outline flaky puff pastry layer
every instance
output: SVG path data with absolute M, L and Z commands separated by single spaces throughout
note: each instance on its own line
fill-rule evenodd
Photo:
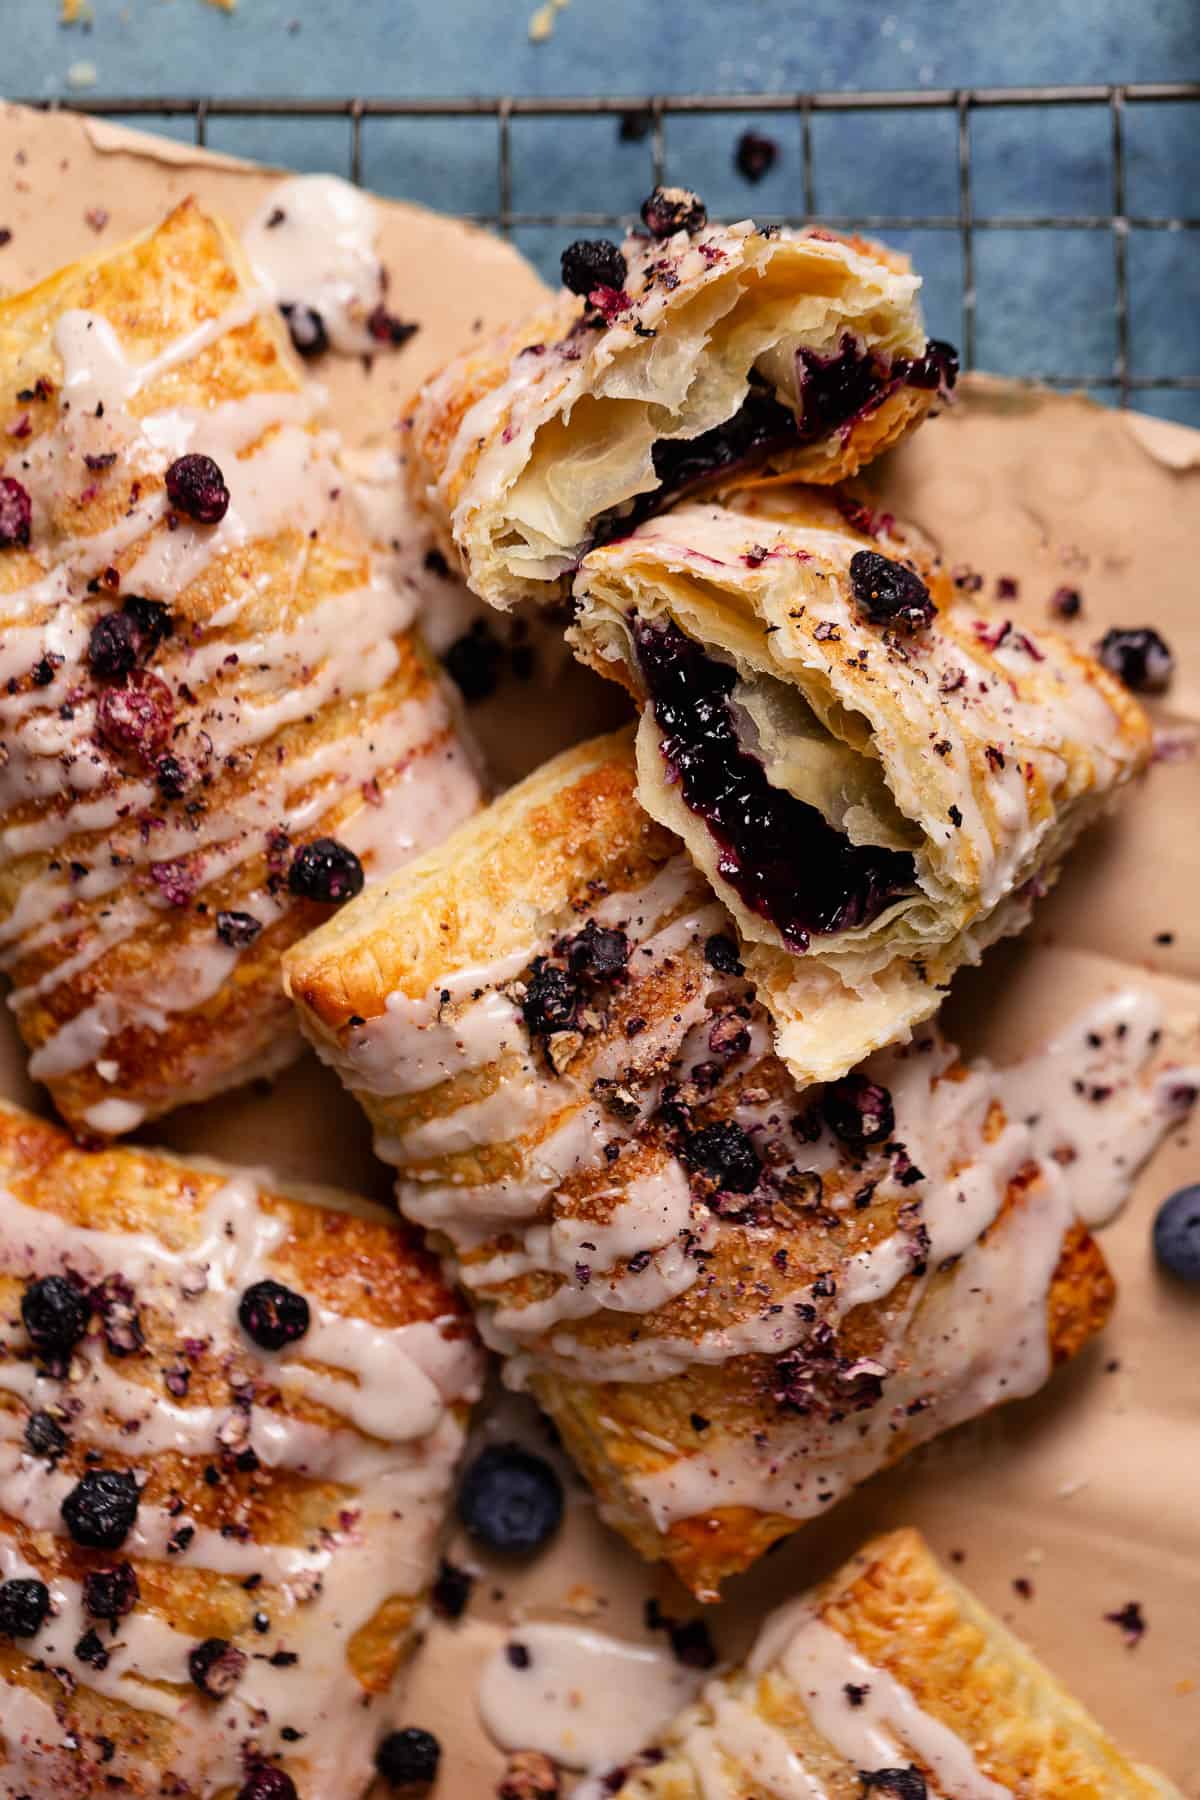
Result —
M 340 1191 L 276 1187 L 259 1175 L 127 1148 L 81 1153 L 58 1127 L 0 1105 L 0 1581 L 40 1582 L 52 1608 L 36 1630 L 0 1639 L 0 1790 L 44 1800 L 101 1794 L 234 1796 L 262 1762 L 287 1769 L 299 1794 L 357 1800 L 370 1783 L 373 1747 L 389 1724 L 390 1687 L 423 1602 L 481 1358 L 465 1313 L 413 1236 L 389 1214 Z M 132 1482 L 137 1505 L 100 1544 L 69 1526 L 70 1496 L 101 1476 Z M 77 1342 L 34 1340 L 45 1281 L 71 1284 L 85 1329 Z M 118 1569 L 127 1604 L 107 1619 L 94 1580 Z M 258 1283 L 283 1284 L 273 1302 Z
M 77 1131 L 103 1137 L 279 1065 L 299 1047 L 277 982 L 280 951 L 322 916 L 322 905 L 289 892 L 289 871 L 302 842 L 332 836 L 357 854 L 369 873 L 397 863 L 468 812 L 479 795 L 435 668 L 407 629 L 412 601 L 392 588 L 370 551 L 337 461 L 338 437 L 322 425 L 272 303 L 253 287 L 238 244 L 220 222 L 184 202 L 155 231 L 0 301 L 0 386 L 9 419 L 0 525 L 0 960 L 16 986 L 16 1013 L 38 1076 Z M 228 509 L 205 524 L 166 491 L 167 470 L 182 456 L 210 457 L 228 491 Z
M 745 223 L 678 233 L 664 241 L 634 234 L 624 242 L 625 283 L 582 299 L 565 292 L 542 312 L 455 360 L 421 392 L 411 421 L 410 473 L 415 494 L 449 549 L 456 549 L 468 584 L 495 607 L 560 598 L 578 559 L 597 538 L 698 487 L 730 487 L 782 471 L 815 483 L 843 480 L 924 419 L 956 367 L 949 346 L 929 346 L 916 299 L 919 282 L 905 258 L 860 238 L 837 238 L 825 232 L 765 232 Z
M 701 1597 L 860 1481 L 951 1424 L 1036 1388 L 1105 1321 L 1114 1290 L 1099 1249 L 1077 1221 L 1069 1156 L 1050 1155 L 987 1065 L 965 1066 L 928 1031 L 913 1046 L 874 1059 L 854 1082 L 800 1091 L 772 1049 L 770 1023 L 739 960 L 731 922 L 673 838 L 639 809 L 629 732 L 578 747 L 544 767 L 430 853 L 343 911 L 285 958 L 285 980 L 314 1044 L 368 1111 L 380 1155 L 397 1167 L 400 1207 L 427 1230 L 474 1303 L 481 1330 L 551 1414 L 612 1522 L 646 1557 L 666 1560 Z
M 636 1762 L 617 1792 L 619 1800 L 859 1800 L 867 1792 L 902 1800 L 1147 1800 L 1180 1800 L 1177 1790 L 1162 1776 L 1131 1761 L 1025 1646 L 940 1566 L 917 1531 L 901 1530 L 873 1539 L 832 1578 L 769 1619 L 745 1668 L 707 1684 L 698 1700 L 674 1722 L 651 1757 Z
M 575 581 L 574 646 L 585 662 L 627 686 L 643 708 L 638 741 L 638 800 L 660 823 L 677 832 L 736 920 L 753 978 L 777 1022 L 779 1051 L 799 1080 L 829 1079 L 934 1014 L 952 974 L 999 937 L 1021 929 L 1073 841 L 1149 757 L 1150 729 L 1142 708 L 1105 669 L 1052 633 L 1015 628 L 1001 610 L 977 604 L 954 586 L 928 547 L 888 516 L 811 488 L 770 485 L 717 504 L 685 504 L 586 558 Z M 761 806 L 769 818 L 740 841 L 709 813 L 712 781 L 686 764 L 705 754 L 700 686 L 719 682 L 718 727 L 726 730 L 721 781 L 738 779 L 756 797 L 729 810 L 739 818 Z M 913 630 L 871 611 L 871 586 L 915 600 L 926 616 Z

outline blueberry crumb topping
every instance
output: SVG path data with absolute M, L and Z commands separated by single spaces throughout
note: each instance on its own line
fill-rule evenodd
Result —
M 539 956 L 533 963 L 521 1005 L 524 1022 L 533 1036 L 545 1036 L 570 1029 L 574 1024 L 580 997 L 578 987 L 569 972 Z
M 29 494 L 19 481 L 12 477 L 0 477 L 0 549 L 16 546 L 27 547 L 30 543 L 32 515 L 32 502 Z
M 45 1410 L 39 1410 L 31 1413 L 26 1422 L 24 1433 L 24 1443 L 31 1454 L 44 1457 L 54 1464 L 65 1452 L 69 1442 L 67 1434 L 53 1416 Z
M 247 912 L 223 910 L 217 913 L 215 927 L 217 938 L 228 947 L 239 950 L 246 948 L 255 941 L 263 929 L 261 921 Z
M 747 1132 L 734 1121 L 719 1121 L 685 1136 L 681 1148 L 682 1159 L 690 1169 L 710 1179 L 719 1190 L 742 1194 L 750 1193 L 758 1184 L 762 1170 L 761 1160 Z
M 561 1480 L 549 1462 L 511 1442 L 485 1448 L 467 1467 L 460 1485 L 457 1504 L 460 1520 L 470 1535 L 492 1550 L 526 1554 L 541 1547 L 556 1531 L 562 1519 L 564 1498 Z

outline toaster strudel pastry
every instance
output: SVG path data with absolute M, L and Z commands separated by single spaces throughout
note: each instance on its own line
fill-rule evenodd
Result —
M 769 1618 L 744 1668 L 710 1682 L 650 1751 L 630 1766 L 616 1800 L 899 1800 L 1179 1800 L 1177 1789 L 1155 1771 L 1134 1763 L 1018 1639 L 937 1562 L 917 1531 L 900 1530 L 870 1541 L 832 1578 Z
M 916 297 L 920 283 L 904 258 L 865 240 L 812 231 L 758 230 L 751 222 L 711 227 L 696 196 L 670 189 L 643 208 L 650 232 L 631 235 L 621 248 L 602 240 L 576 243 L 563 256 L 564 274 L 574 289 L 485 346 L 466 352 L 423 389 L 412 420 L 410 471 L 418 499 L 459 554 L 468 585 L 496 607 L 564 597 L 571 572 L 585 550 L 691 491 L 786 471 L 808 481 L 831 482 L 847 477 L 922 420 L 956 375 L 951 347 L 927 340 Z
M 127 1148 L 81 1153 L 60 1128 L 0 1105 L 0 1793 L 36 1800 L 92 1800 L 104 1792 L 214 1800 L 359 1800 L 370 1782 L 374 1747 L 390 1726 L 388 1691 L 431 1581 L 438 1535 L 482 1362 L 468 1320 L 429 1256 L 391 1215 L 338 1191 L 278 1189 L 253 1174 Z
M 933 1014 L 952 975 L 998 937 L 1021 929 L 1074 839 L 1147 759 L 1151 733 L 1142 708 L 1108 671 L 1052 633 L 1021 626 L 958 590 L 931 554 L 886 516 L 817 489 L 768 486 L 718 504 L 685 504 L 587 557 L 575 581 L 574 646 L 590 665 L 624 683 L 639 701 L 638 796 L 645 809 L 679 835 L 737 922 L 751 976 L 778 1023 L 778 1050 L 800 1081 L 832 1078 Z
M 107 1136 L 280 1064 L 299 1047 L 277 978 L 280 951 L 372 872 L 396 864 L 467 814 L 479 794 L 438 675 L 407 626 L 413 606 L 372 556 L 337 463 L 338 437 L 322 425 L 272 302 L 252 286 L 238 246 L 223 226 L 186 202 L 149 234 L 0 301 L 0 386 L 8 425 L 0 482 L 0 960 L 16 987 L 11 999 L 37 1076 L 76 1130 Z
M 1106 1320 L 1112 1280 L 1078 1213 L 1104 1214 L 1172 1116 L 1171 1091 L 1142 1073 L 1160 1021 L 1137 1001 L 1115 999 L 1039 1061 L 1012 1071 L 965 1064 L 929 1029 L 836 1082 L 801 1090 L 773 1051 L 770 1024 L 740 959 L 730 920 L 673 836 L 637 809 L 631 742 L 624 733 L 565 753 L 289 952 L 284 975 L 316 1047 L 366 1108 L 406 1216 L 425 1227 L 475 1305 L 482 1334 L 551 1415 L 613 1524 L 647 1557 L 666 1559 L 698 1594 L 713 1599 L 721 1581 L 874 1472 L 953 1424 L 1034 1390 Z

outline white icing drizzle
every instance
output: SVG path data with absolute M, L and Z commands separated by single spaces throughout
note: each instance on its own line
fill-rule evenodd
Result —
M 377 252 L 375 204 L 368 194 L 336 176 L 318 174 L 292 177 L 271 189 L 243 233 L 243 245 L 260 283 L 280 305 L 306 308 L 319 315 L 332 348 L 347 354 L 372 354 L 381 348 L 366 325 L 369 314 L 385 298 L 385 273 Z
M 479 1681 L 478 1706 L 485 1728 L 502 1750 L 535 1749 L 574 1771 L 598 1771 L 618 1765 L 645 1745 L 693 1695 L 700 1679 L 676 1663 L 670 1653 L 656 1647 L 631 1644 L 574 1624 L 531 1622 L 513 1629 L 509 1642 L 488 1658 Z M 521 1667 L 508 1656 L 509 1646 L 520 1646 L 529 1660 Z
M 88 1230 L 0 1191 L 0 1270 L 17 1277 L 71 1270 L 90 1283 L 119 1272 L 132 1285 L 136 1304 L 173 1319 L 183 1340 L 205 1342 L 218 1360 L 225 1345 L 250 1361 L 258 1379 L 231 1389 L 229 1406 L 178 1403 L 107 1358 L 94 1338 L 79 1347 L 65 1384 L 37 1372 L 18 1324 L 0 1345 L 0 1388 L 26 1405 L 45 1405 L 61 1392 L 77 1439 L 147 1461 L 164 1452 L 209 1459 L 228 1438 L 230 1421 L 245 1423 L 238 1447 L 254 1449 L 262 1464 L 344 1484 L 350 1491 L 334 1526 L 290 1546 L 245 1540 L 143 1500 L 122 1554 L 144 1560 L 177 1555 L 183 1566 L 265 1583 L 253 1603 L 268 1608 L 273 1628 L 228 1699 L 201 1703 L 188 1677 L 187 1654 L 195 1642 L 141 1601 L 110 1643 L 108 1667 L 80 1669 L 85 1686 L 171 1721 L 174 1774 L 205 1793 L 239 1785 L 247 1739 L 277 1751 L 282 1726 L 303 1730 L 300 1747 L 283 1746 L 303 1793 L 360 1792 L 370 1780 L 371 1747 L 384 1723 L 364 1716 L 365 1695 L 345 1661 L 348 1642 L 391 1594 L 417 1596 L 428 1578 L 444 1500 L 464 1434 L 450 1407 L 476 1397 L 482 1367 L 473 1343 L 430 1320 L 387 1329 L 314 1303 L 306 1336 L 275 1355 L 261 1352 L 239 1331 L 235 1310 L 243 1289 L 269 1272 L 290 1234 L 288 1216 L 263 1209 L 254 1177 L 235 1174 L 213 1192 L 184 1246 L 148 1234 Z M 22 1411 L 0 1408 L 0 1511 L 34 1530 L 62 1536 L 61 1502 L 75 1480 L 25 1452 Z M 9 1684 L 0 1705 L 7 1756 L 0 1777 L 19 1784 L 62 1737 L 53 1710 Z M 35 1644 L 38 1657 L 68 1666 L 87 1625 L 79 1582 L 57 1576 L 49 1582 L 54 1611 Z M 328 1407 L 346 1423 L 329 1430 L 285 1410 L 293 1395 Z M 27 1573 L 15 1545 L 0 1528 L 0 1578 Z M 257 1381 L 283 1398 L 260 1404 Z M 276 1648 L 299 1660 L 271 1663 Z

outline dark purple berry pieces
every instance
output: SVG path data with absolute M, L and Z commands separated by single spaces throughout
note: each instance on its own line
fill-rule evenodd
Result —
M 288 872 L 288 888 L 296 897 L 333 905 L 341 905 L 362 891 L 365 877 L 361 862 L 352 850 L 331 838 L 322 837 L 302 846 L 296 853 Z
M 698 1670 L 707 1670 L 715 1665 L 718 1658 L 708 1625 L 703 1619 L 695 1618 L 681 1621 L 667 1620 L 666 1628 L 673 1655 L 682 1666 Z
M 305 1297 L 271 1278 L 253 1284 L 242 1293 L 238 1308 L 239 1321 L 249 1337 L 261 1347 L 276 1352 L 303 1337 L 310 1327 L 310 1307 Z
M 139 1490 L 134 1476 L 128 1472 L 111 1470 L 96 1470 L 87 1472 L 64 1499 L 59 1511 L 73 1540 L 83 1547 L 97 1549 L 117 1549 L 123 1544 L 136 1519 L 139 1501 Z
M 534 960 L 522 1003 L 522 1014 L 528 1029 L 533 1036 L 547 1036 L 573 1027 L 580 996 L 576 982 L 567 971 L 540 957 Z
M 16 1578 L 0 1582 L 0 1635 L 13 1638 L 34 1636 L 42 1627 L 50 1611 L 50 1596 L 48 1588 L 42 1581 L 30 1578 Z
M 90 1303 L 84 1293 L 64 1276 L 52 1275 L 32 1281 L 26 1288 L 20 1303 L 22 1320 L 30 1340 L 40 1355 L 57 1358 L 66 1357 L 85 1334 L 91 1311 Z
M 140 1596 L 139 1586 L 135 1570 L 130 1564 L 119 1564 L 109 1568 L 89 1571 L 83 1577 L 83 1602 L 85 1610 L 91 1617 L 107 1622 L 115 1628 L 118 1621 L 132 1612 Z
M 238 1791 L 236 1800 L 299 1800 L 298 1792 L 292 1779 L 285 1771 L 273 1765 L 261 1763 L 251 1770 L 246 1781 Z
M 292 304 L 284 303 L 280 309 L 287 324 L 293 346 L 299 355 L 305 358 L 315 357 L 327 351 L 330 344 L 324 323 L 320 314 L 310 307 L 299 303 Z
M 542 1458 L 512 1443 L 487 1447 L 466 1469 L 460 1486 L 457 1504 L 459 1518 L 470 1535 L 490 1549 L 515 1554 L 535 1551 L 551 1537 L 561 1522 L 564 1502 L 562 1484 L 554 1468 Z
M 50 1412 L 40 1410 L 31 1413 L 25 1424 L 24 1439 L 26 1447 L 32 1455 L 44 1457 L 53 1464 L 65 1453 L 69 1442 L 67 1434 Z
M 707 223 L 707 208 L 696 194 L 684 188 L 658 186 L 642 204 L 641 218 L 654 239 L 666 239 L 680 231 L 690 234 L 702 230 Z
M 825 1087 L 821 1102 L 822 1113 L 831 1130 L 843 1143 L 856 1148 L 884 1142 L 894 1131 L 894 1110 L 889 1090 L 859 1074 L 853 1073 Z
M 915 1766 L 909 1765 L 904 1768 L 886 1768 L 873 1771 L 858 1770 L 863 1795 L 880 1794 L 891 1797 L 891 1800 L 927 1800 L 928 1788 L 924 1778 Z
M 777 143 L 769 137 L 747 129 L 739 139 L 736 147 L 734 161 L 738 173 L 749 182 L 757 184 L 770 172 L 778 159 L 779 151 Z
M 239 950 L 246 948 L 256 940 L 263 928 L 261 921 L 247 912 L 223 910 L 217 913 L 215 928 L 218 939 L 228 947 Z
M 1113 628 L 1106 632 L 1097 649 L 1098 660 L 1132 692 L 1156 694 L 1163 692 L 1169 684 L 1174 668 L 1174 660 L 1168 645 L 1154 629 L 1147 628 Z
M 24 487 L 12 477 L 0 477 L 0 549 L 16 546 L 27 547 L 30 541 L 32 517 L 32 505 L 30 496 Z
M 174 634 L 174 622 L 170 610 L 165 603 L 137 594 L 130 594 L 125 597 L 122 604 L 122 614 L 132 621 L 139 638 L 139 652 L 143 659 L 151 655 L 163 641 Z
M 154 763 L 169 741 L 174 720 L 174 702 L 170 690 L 162 679 L 153 673 L 139 669 L 131 672 L 123 685 L 106 687 L 101 693 L 97 707 L 97 732 L 111 748 L 121 753 L 135 755 L 149 765 Z
M 1153 1224 L 1153 1247 L 1156 1258 L 1161 1266 L 1180 1279 L 1200 1283 L 1200 1184 L 1194 1184 L 1174 1192 L 1159 1208 Z
M 109 1655 L 96 1631 L 89 1628 L 77 1642 L 74 1647 L 74 1654 L 77 1659 L 89 1666 L 102 1670 L 108 1666 Z
M 171 753 L 165 753 L 156 760 L 155 767 L 155 781 L 161 794 L 168 799 L 177 799 L 182 797 L 188 786 L 188 773 L 186 765 Z
M 622 289 L 627 276 L 627 264 L 618 246 L 608 239 L 575 240 L 562 254 L 561 265 L 563 283 L 571 292 L 585 296 L 600 288 Z
M 198 453 L 191 453 L 176 460 L 167 468 L 165 480 L 168 497 L 173 507 L 199 523 L 215 524 L 225 517 L 231 497 L 220 468 L 212 458 Z
M 91 673 L 102 680 L 119 680 L 129 674 L 138 664 L 139 636 L 135 621 L 126 612 L 110 612 L 97 619 L 91 629 L 88 648 L 88 661 Z
M 224 1638 L 211 1637 L 198 1644 L 189 1652 L 188 1665 L 190 1678 L 199 1691 L 211 1698 L 222 1699 L 232 1692 L 242 1677 L 248 1662 L 246 1654 Z
M 924 581 L 910 568 L 876 552 L 863 550 L 855 553 L 850 562 L 851 587 L 858 607 L 871 622 L 912 633 L 928 625 L 935 615 L 935 606 Z
M 419 330 L 418 324 L 405 321 L 388 311 L 382 301 L 373 308 L 367 319 L 367 328 L 372 340 L 395 349 L 403 347 Z
M 719 973 L 732 976 L 741 976 L 744 972 L 744 967 L 741 961 L 736 943 L 730 936 L 722 933 L 712 935 L 706 939 L 704 950 L 705 958 L 709 965 Z
M 451 1621 L 456 1620 L 462 1616 L 469 1602 L 474 1578 L 468 1571 L 443 1559 L 431 1591 L 431 1601 L 434 1612 L 441 1618 Z
M 441 658 L 444 667 L 469 704 L 484 700 L 494 693 L 499 681 L 504 652 L 503 647 L 484 621 L 479 620 L 449 646 Z
M 707 1126 L 685 1137 L 681 1152 L 683 1161 L 694 1171 L 708 1177 L 723 1191 L 744 1194 L 750 1193 L 758 1184 L 761 1174 L 761 1161 L 751 1139 L 744 1129 L 734 1121 L 722 1121 Z
M 567 945 L 567 959 L 571 972 L 578 977 L 585 977 L 598 982 L 611 982 L 625 969 L 632 950 L 627 937 L 622 930 L 599 927 L 594 920 L 589 920 L 583 928 Z
M 1055 589 L 1050 598 L 1049 609 L 1054 616 L 1064 619 L 1072 619 L 1079 616 L 1083 607 L 1083 597 L 1078 589 L 1064 585 Z
M 415 1726 L 390 1732 L 378 1745 L 375 1756 L 375 1766 L 380 1776 L 393 1787 L 428 1787 L 436 1780 L 441 1752 L 439 1741 L 432 1733 Z

